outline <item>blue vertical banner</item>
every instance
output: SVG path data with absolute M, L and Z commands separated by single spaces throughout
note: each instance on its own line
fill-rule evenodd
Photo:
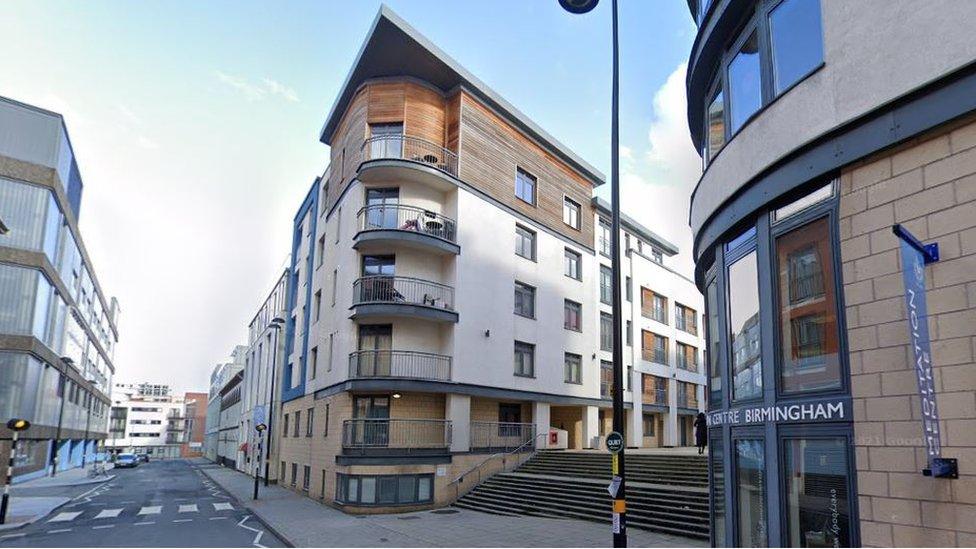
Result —
M 908 241 L 902 238 L 901 245 L 902 268 L 905 291 L 905 298 L 910 340 L 921 405 L 923 430 L 929 465 L 935 460 L 941 458 L 941 441 L 935 384 L 933 379 L 925 284 L 925 254 Z

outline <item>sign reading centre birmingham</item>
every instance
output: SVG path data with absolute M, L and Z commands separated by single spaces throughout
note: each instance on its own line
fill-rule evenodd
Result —
M 803 422 L 836 421 L 848 419 L 847 410 L 848 403 L 842 399 L 825 399 L 820 401 L 766 406 L 747 407 L 723 411 L 713 412 L 707 416 L 707 422 L 709 426 L 728 424 L 734 425 L 757 424 L 771 422 Z
M 921 405 L 923 429 L 929 462 L 941 457 L 941 448 L 938 410 L 932 369 L 925 287 L 925 256 L 909 242 L 903 239 L 901 243 L 901 250 L 906 308 L 908 315 L 910 340 Z

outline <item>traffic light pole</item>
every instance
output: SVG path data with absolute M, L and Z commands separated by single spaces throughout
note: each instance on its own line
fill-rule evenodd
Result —
M 8 457 L 8 464 L 2 497 L 0 501 L 0 524 L 5 524 L 9 498 L 9 490 L 12 480 L 12 475 L 17 446 L 19 435 L 19 431 L 14 431 L 12 435 L 12 441 Z

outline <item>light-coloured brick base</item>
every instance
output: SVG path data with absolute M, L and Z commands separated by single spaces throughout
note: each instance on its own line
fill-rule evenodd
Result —
M 862 544 L 866 546 L 972 546 L 976 540 L 976 267 L 976 122 L 970 120 L 944 129 L 842 172 L 839 225 L 851 371 Z M 899 222 L 925 242 L 938 242 L 942 259 L 927 269 L 929 323 L 942 434 L 943 456 L 959 458 L 959 480 L 924 478 L 920 472 L 926 465 L 917 388 L 909 345 L 898 242 L 890 227 Z

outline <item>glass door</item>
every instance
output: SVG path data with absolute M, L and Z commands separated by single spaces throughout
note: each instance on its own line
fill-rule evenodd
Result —
M 361 375 L 368 377 L 387 377 L 391 375 L 392 325 L 360 325 L 359 330 L 359 350 L 361 350 L 359 366 Z
M 403 123 L 385 123 L 383 124 L 370 124 L 370 131 L 371 138 L 370 145 L 370 159 L 374 159 L 393 158 L 398 159 L 402 158 L 403 146 Z
M 361 420 L 354 422 L 355 430 L 353 434 L 353 439 L 356 445 L 371 446 L 387 446 L 389 442 L 389 397 L 383 396 L 356 396 L 354 400 L 354 419 Z
M 393 229 L 400 228 L 398 223 L 397 214 L 398 210 L 399 192 L 399 188 L 381 188 L 375 189 L 371 188 L 366 190 L 366 226 L 363 228 L 372 229 Z
M 395 256 L 370 256 L 363 256 L 362 277 L 368 277 L 363 280 L 362 295 L 362 300 L 366 302 L 380 302 L 403 301 L 403 297 L 394 288 Z

